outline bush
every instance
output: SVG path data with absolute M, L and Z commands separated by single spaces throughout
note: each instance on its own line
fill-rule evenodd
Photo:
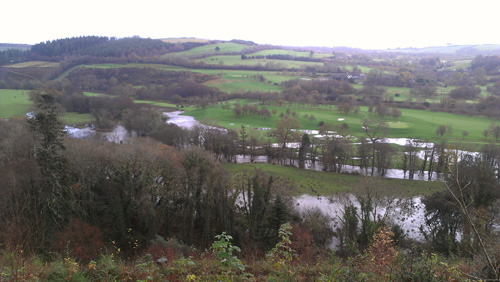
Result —
M 61 254 L 65 254 L 84 262 L 88 262 L 92 259 L 97 258 L 104 248 L 104 243 L 102 237 L 102 233 L 100 229 L 79 219 L 72 220 L 67 228 L 55 234 L 55 240 L 53 244 L 53 250 L 54 250 Z

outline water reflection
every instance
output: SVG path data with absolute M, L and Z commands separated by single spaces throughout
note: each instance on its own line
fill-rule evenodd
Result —
M 248 155 L 236 155 L 236 163 L 261 163 L 280 164 L 275 160 L 270 159 L 266 156 L 252 156 Z M 343 165 L 340 173 L 350 174 L 371 175 L 371 168 L 364 169 L 359 166 L 347 165 Z M 384 178 L 408 179 L 408 173 L 405 174 L 404 170 L 398 169 L 384 169 Z M 304 162 L 304 168 L 307 169 L 319 171 L 324 171 L 324 166 L 319 162 L 313 162 L 309 160 Z M 415 173 L 413 180 L 418 180 L 427 181 L 429 180 L 427 171 L 421 173 Z M 435 181 L 439 180 L 438 174 L 433 173 L 430 180 Z M 379 176 L 379 171 L 375 168 L 374 169 L 373 175 Z M 294 162 L 296 167 L 298 167 L 298 162 Z
M 418 241 L 423 241 L 424 238 L 419 229 L 425 222 L 425 204 L 422 203 L 422 197 L 415 197 L 400 202 L 400 206 L 394 206 L 389 209 L 386 207 L 379 207 L 378 212 L 383 218 L 386 212 L 390 213 L 387 218 L 389 219 L 389 225 L 398 224 L 409 238 Z M 340 219 L 343 213 L 344 205 L 351 202 L 360 211 L 360 205 L 355 196 L 350 194 L 339 196 L 333 196 L 329 197 L 321 196 L 302 195 L 294 199 L 298 210 L 302 213 L 304 213 L 311 209 L 317 208 L 327 215 L 331 218 L 331 226 L 335 231 L 340 225 Z M 335 239 L 332 247 L 336 246 Z
M 172 112 L 165 112 L 162 114 L 168 117 L 167 123 L 175 124 L 180 127 L 187 129 L 191 129 L 195 126 L 197 125 L 201 125 L 194 117 L 190 116 L 181 116 L 180 114 L 184 113 L 182 112 L 184 111 L 176 111 Z
M 130 132 L 126 130 L 126 128 L 120 125 L 116 126 L 112 131 L 108 132 L 102 132 L 96 131 L 94 127 L 91 125 L 84 128 L 78 128 L 71 126 L 66 125 L 64 130 L 65 130 L 69 138 L 86 139 L 90 139 L 98 141 L 106 142 L 121 143 L 130 143 L 133 138 L 138 137 L 134 131 Z
M 82 129 L 67 125 L 66 125 L 64 129 L 69 137 L 71 138 L 84 139 L 92 138 L 96 136 L 96 132 L 93 126 L 88 126 Z
M 70 126 L 66 126 L 67 133 L 72 138 L 90 138 L 102 141 L 121 143 L 128 143 L 135 136 L 134 132 L 130 133 L 122 126 L 115 127 L 113 131 L 104 133 L 96 132 L 93 127 L 89 127 L 82 129 L 75 128 Z M 182 115 L 183 111 L 164 112 L 163 114 L 168 118 L 167 123 L 175 124 L 186 129 L 191 129 L 195 126 L 203 126 L 194 117 Z M 434 145 L 431 143 L 421 142 L 420 140 L 405 138 L 386 138 L 380 141 L 382 142 L 404 146 L 410 143 L 415 147 L 425 148 Z M 270 160 L 267 156 L 261 155 L 252 157 L 248 155 L 236 155 L 236 163 L 272 163 L 279 164 L 274 160 Z M 342 173 L 368 175 L 372 174 L 371 168 L 365 169 L 358 166 L 350 165 L 343 165 L 341 171 Z M 389 178 L 393 178 L 404 179 L 408 177 L 402 169 L 386 169 L 384 172 L 384 177 Z M 320 171 L 324 171 L 323 165 L 319 162 L 305 161 L 304 168 Z M 429 180 L 428 173 L 426 170 L 424 173 L 414 173 L 414 180 Z M 287 143 L 287 148 L 296 148 L 300 147 L 300 143 Z M 438 174 L 433 173 L 430 180 L 439 180 Z M 317 130 L 309 130 L 308 133 L 313 134 L 317 134 Z M 375 167 L 373 175 L 380 175 Z M 418 155 L 423 159 L 424 150 Z M 476 154 L 478 153 L 464 151 L 463 153 Z M 271 144 L 272 147 L 278 147 L 278 144 Z M 297 167 L 299 162 L 294 162 Z

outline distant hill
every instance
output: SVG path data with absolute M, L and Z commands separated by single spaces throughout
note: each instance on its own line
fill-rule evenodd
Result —
M 15 49 L 25 51 L 25 50 L 29 50 L 31 47 L 31 45 L 25 44 L 18 44 L 4 43 L 0 43 L 0 51 L 3 51 L 11 49 Z
M 398 52 L 410 54 L 436 53 L 441 54 L 452 54 L 475 55 L 496 55 L 500 53 L 500 45 L 496 44 L 487 44 L 483 45 L 457 45 L 441 46 L 418 48 L 406 48 L 390 49 L 386 51 L 393 52 Z
M 190 42 L 203 43 L 207 43 L 207 44 L 212 40 L 206 39 L 197 38 L 191 37 L 183 37 L 181 38 L 160 38 L 163 42 L 170 43 L 183 43 Z

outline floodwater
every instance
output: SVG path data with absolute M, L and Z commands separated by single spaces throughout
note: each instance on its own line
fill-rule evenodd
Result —
M 404 231 L 408 238 L 416 240 L 423 240 L 424 238 L 419 229 L 424 223 L 425 206 L 422 202 L 421 196 L 407 199 L 405 208 L 393 205 L 379 207 L 378 211 L 381 216 L 388 212 L 389 224 L 398 224 Z M 299 196 L 294 199 L 297 208 L 303 215 L 309 210 L 315 208 L 320 210 L 331 218 L 331 225 L 334 231 L 340 226 L 339 218 L 341 218 L 343 210 L 345 204 L 350 202 L 359 209 L 359 203 L 353 194 L 346 194 L 348 195 L 330 197 L 305 195 Z M 105 133 L 98 132 L 91 126 L 82 129 L 66 126 L 67 135 L 73 138 L 93 138 L 98 140 L 119 143 L 125 143 L 131 140 L 135 135 L 130 133 L 122 126 L 117 126 L 113 131 Z M 176 111 L 163 114 L 169 118 L 167 122 L 188 129 L 190 129 L 197 125 L 201 125 L 194 117 L 186 116 L 181 116 L 182 111 Z M 241 163 L 269 163 L 267 156 L 260 155 L 251 157 L 248 154 L 244 156 L 242 155 L 236 155 L 236 162 Z M 357 166 L 346 165 L 341 168 L 344 173 L 363 174 L 369 174 L 371 170 L 366 171 Z M 396 169 L 387 169 L 384 177 L 404 179 L 404 171 Z M 386 138 L 383 142 L 405 146 L 409 142 L 414 142 L 406 138 Z M 305 161 L 305 168 L 322 171 L 323 167 L 319 162 L 313 163 L 310 161 Z M 414 179 L 427 180 L 427 174 L 415 174 Z M 338 240 L 334 237 L 331 247 L 338 247 Z M 287 144 L 287 147 L 296 147 L 301 145 L 298 142 L 291 144 Z M 418 142 L 418 147 L 425 147 L 425 143 Z M 310 134 L 317 134 L 317 131 L 309 131 Z M 432 180 L 437 180 L 435 173 Z M 378 175 L 375 170 L 374 175 Z
M 168 117 L 167 123 L 175 124 L 181 127 L 186 129 L 190 129 L 197 125 L 201 125 L 194 117 L 188 116 L 182 116 L 183 111 L 176 111 L 172 112 L 166 112 L 162 114 Z
M 242 155 L 236 155 L 236 163 L 269 163 L 278 164 L 277 162 L 273 162 L 273 160 L 269 160 L 267 156 L 263 156 L 261 155 L 252 157 L 248 154 L 244 156 Z M 358 166 L 348 165 L 343 165 L 340 173 L 367 175 L 371 175 L 371 168 L 363 169 Z M 408 179 L 408 173 L 405 174 L 403 170 L 399 169 L 386 169 L 384 176 L 385 178 Z M 324 167 L 320 162 L 304 161 L 304 168 L 307 169 L 319 171 L 324 171 Z M 428 173 L 426 170 L 423 174 L 415 173 L 412 180 L 417 180 L 428 181 Z M 433 173 L 431 179 L 433 181 L 439 180 L 438 174 Z M 378 170 L 375 167 L 373 175 L 375 176 L 379 176 Z M 298 168 L 298 161 L 295 161 L 295 164 Z
M 67 134 L 72 138 L 91 138 L 103 141 L 119 143 L 128 143 L 131 139 L 135 137 L 134 133 L 130 134 L 123 126 L 116 126 L 113 131 L 104 133 L 96 132 L 92 126 L 80 129 L 66 125 Z M 173 112 L 165 112 L 164 115 L 168 117 L 167 123 L 175 124 L 186 129 L 190 129 L 196 126 L 204 126 L 193 117 L 182 115 L 183 111 L 175 111 Z M 410 143 L 417 147 L 424 148 L 427 146 L 432 146 L 432 143 L 427 143 L 412 139 L 404 138 L 386 138 L 379 141 L 386 143 L 395 144 L 403 146 Z M 255 156 L 252 158 L 248 155 L 240 155 L 236 157 L 236 162 L 241 163 L 273 163 L 265 156 Z M 343 173 L 369 175 L 371 174 L 371 169 L 364 170 L 358 166 L 348 165 L 344 165 L 341 171 Z M 407 177 L 402 169 L 386 169 L 383 177 L 390 178 L 404 179 Z M 305 161 L 305 168 L 314 170 L 323 171 L 323 166 L 318 162 L 314 163 L 310 161 Z M 423 174 L 417 173 L 414 176 L 414 180 L 428 180 L 428 173 L 424 172 Z M 297 142 L 287 143 L 287 148 L 299 148 L 301 144 Z M 304 132 L 311 134 L 317 134 L 318 130 L 304 130 Z M 433 173 L 431 180 L 438 180 L 437 174 Z M 375 168 L 373 175 L 379 175 Z M 276 147 L 281 146 L 277 144 L 270 145 Z M 419 154 L 423 158 L 423 151 Z M 478 154 L 473 152 L 467 152 L 473 154 Z
M 92 138 L 96 136 L 96 132 L 93 126 L 87 126 L 83 129 L 70 126 L 66 125 L 64 129 L 69 137 L 71 138 L 84 139 Z
M 123 126 L 119 125 L 115 127 L 112 131 L 108 132 L 97 132 L 93 126 L 88 126 L 84 128 L 78 128 L 66 125 L 65 130 L 67 134 L 70 138 L 85 139 L 89 139 L 117 143 L 128 143 L 136 136 L 135 132 L 128 132 Z
M 397 224 L 401 227 L 408 238 L 419 241 L 423 241 L 424 237 L 420 231 L 420 226 L 423 226 L 425 222 L 425 206 L 422 202 L 421 196 L 407 199 L 395 199 L 389 203 L 387 198 L 381 200 L 389 204 L 389 208 L 382 203 L 377 209 L 377 213 L 382 217 L 387 216 L 389 225 Z M 334 231 L 340 226 L 340 219 L 343 213 L 344 205 L 352 203 L 359 211 L 360 207 L 359 203 L 354 195 L 350 194 L 328 197 L 320 196 L 302 195 L 294 199 L 297 209 L 304 215 L 307 211 L 316 208 L 320 210 L 331 219 L 331 225 Z M 332 247 L 335 247 L 339 243 L 334 240 Z

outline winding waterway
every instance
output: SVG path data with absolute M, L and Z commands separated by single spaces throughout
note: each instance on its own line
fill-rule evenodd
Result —
M 311 209 L 318 208 L 331 219 L 331 225 L 334 231 L 340 224 L 340 220 L 342 211 L 346 202 L 350 202 L 359 209 L 359 204 L 356 199 L 352 194 L 348 194 L 341 196 L 331 197 L 304 195 L 299 196 L 294 199 L 296 206 L 303 215 Z M 391 223 L 399 225 L 404 231 L 407 237 L 416 240 L 423 240 L 423 237 L 419 230 L 420 226 L 424 224 L 424 218 L 425 206 L 422 202 L 421 196 L 407 199 L 406 206 L 411 208 L 402 210 L 400 207 L 393 207 L 391 211 Z M 130 133 L 122 126 L 117 126 L 110 132 L 98 132 L 91 126 L 81 129 L 69 126 L 66 126 L 66 130 L 69 137 L 83 139 L 88 138 L 101 141 L 120 143 L 127 143 L 135 137 L 134 133 Z M 193 117 L 181 115 L 183 111 L 167 112 L 163 114 L 169 118 L 167 122 L 174 124 L 186 129 L 191 129 L 195 126 L 204 126 Z M 236 155 L 236 163 L 269 163 L 267 156 L 261 156 Z M 393 169 L 387 169 L 384 177 L 404 179 L 404 174 L 403 170 Z M 346 173 L 369 174 L 370 170 L 366 171 L 356 166 L 347 165 L 341 169 Z M 323 166 L 318 162 L 307 161 L 304 168 L 323 171 Z M 405 145 L 408 139 L 404 138 L 387 138 L 384 142 L 401 145 Z M 427 180 L 427 174 L 416 174 L 414 179 Z M 387 207 L 381 206 L 378 212 L 383 215 L 388 211 Z M 336 247 L 338 244 L 337 238 L 333 238 L 332 247 Z M 420 143 L 420 146 L 425 147 L 425 143 Z
M 123 126 L 119 125 L 110 132 L 97 132 L 92 126 L 81 129 L 69 126 L 66 126 L 66 130 L 69 137 L 74 138 L 87 139 L 119 143 L 128 143 L 131 139 L 135 137 L 135 132 L 129 133 Z M 167 123 L 175 124 L 186 129 L 191 129 L 196 126 L 204 126 L 192 116 L 181 115 L 183 111 L 164 112 L 163 114 L 168 118 Z M 236 155 L 236 163 L 273 163 L 264 155 L 250 157 L 249 155 Z M 367 175 L 371 175 L 371 169 L 363 169 L 358 166 L 346 165 L 341 168 L 343 173 Z M 384 173 L 384 177 L 389 178 L 406 179 L 405 171 L 399 169 L 386 169 Z M 382 142 L 393 144 L 404 145 L 414 140 L 406 138 L 385 138 Z M 318 162 L 305 161 L 305 168 L 319 171 L 323 171 L 323 166 Z M 416 173 L 413 180 L 428 180 L 428 172 Z M 287 147 L 292 148 L 300 146 L 300 143 L 295 142 L 287 145 Z M 418 142 L 415 145 L 422 148 L 429 145 L 429 143 Z M 438 180 L 437 174 L 433 173 L 431 180 Z M 309 130 L 305 133 L 309 132 L 316 135 L 318 131 Z M 373 175 L 378 175 L 376 168 Z M 273 144 L 270 146 L 278 146 L 278 144 Z

